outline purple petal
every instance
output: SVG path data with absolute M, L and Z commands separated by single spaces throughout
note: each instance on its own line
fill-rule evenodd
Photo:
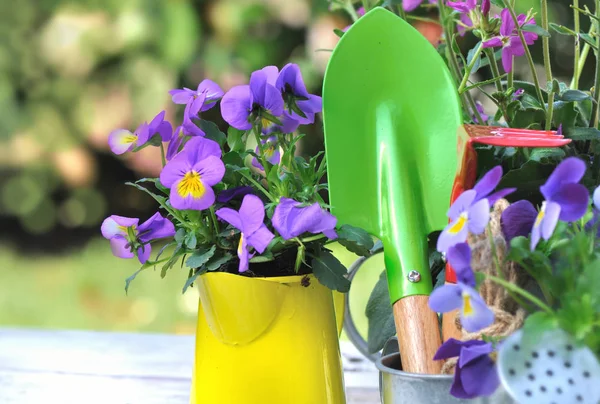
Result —
M 275 209 L 272 221 L 274 227 L 281 235 L 286 240 L 299 236 L 306 232 L 315 234 L 322 233 L 329 237 L 334 235 L 333 229 L 336 227 L 337 220 L 334 216 L 324 210 L 316 203 L 306 207 L 300 207 L 301 204 L 289 198 L 281 198 L 279 203 Z
M 484 232 L 487 225 L 489 221 L 490 215 L 490 207 L 488 199 L 484 199 L 479 201 L 470 207 L 468 213 L 468 229 L 471 233 L 476 234 L 480 234 Z
M 224 93 L 220 86 L 216 83 L 208 79 L 204 79 L 198 86 L 197 92 L 201 93 L 205 93 L 206 97 L 205 102 L 200 111 L 206 111 L 210 109 L 215 105 L 217 100 L 223 97 Z
M 469 394 L 465 390 L 462 384 L 462 379 L 461 381 L 462 374 L 462 370 L 460 367 L 456 367 L 452 387 L 451 385 L 450 394 L 455 397 L 463 399 L 467 398 L 471 398 Z
M 220 192 L 216 199 L 217 202 L 222 203 L 226 203 L 233 199 L 237 199 L 246 195 L 254 192 L 253 188 L 249 186 L 241 186 L 228 189 Z
M 127 259 L 135 257 L 130 248 L 128 242 L 124 237 L 120 236 L 115 237 L 110 239 L 110 244 L 112 253 L 115 257 Z
M 582 179 L 586 169 L 585 163 L 581 160 L 575 157 L 569 157 L 561 162 L 554 170 L 544 185 L 540 187 L 541 192 L 547 200 L 552 200 L 554 194 L 560 190 L 563 185 L 571 183 L 577 183 Z
M 260 228 L 251 234 L 253 235 L 248 236 L 248 244 L 252 246 L 255 250 L 262 254 L 265 251 L 269 244 L 275 236 L 268 229 L 263 223 Z
M 138 258 L 140 263 L 143 264 L 148 260 L 151 254 L 152 249 L 150 244 L 146 244 L 141 247 L 138 248 L 137 253 Z
M 272 85 L 268 83 L 269 78 L 269 74 L 262 70 L 252 72 L 250 79 L 250 89 L 254 103 L 256 103 L 272 115 L 279 116 L 283 113 L 284 102 L 280 91 Z
M 502 231 L 508 243 L 514 238 L 520 236 L 528 236 L 535 221 L 537 215 L 537 211 L 533 205 L 528 200 L 521 200 L 510 205 L 502 212 L 501 223 Z
M 468 395 L 468 398 L 473 398 L 483 396 L 488 396 L 494 393 L 500 384 L 499 378 L 495 362 L 488 356 L 484 356 L 462 368 L 460 376 L 462 387 Z M 462 354 L 465 350 L 460 353 Z
M 128 233 L 123 229 L 125 228 L 138 225 L 139 219 L 135 218 L 131 218 L 115 215 L 111 215 L 102 222 L 101 228 L 101 232 L 104 238 L 109 239 L 118 236 L 124 236 Z
M 461 1 L 459 2 L 448 1 L 447 4 L 450 7 L 462 13 L 468 13 L 471 9 L 467 3 Z
M 171 140 L 173 133 L 172 126 L 169 121 L 164 121 L 157 127 L 155 133 L 159 134 L 163 142 L 167 142 Z
M 202 182 L 207 186 L 213 186 L 221 181 L 225 173 L 226 169 L 224 164 L 220 158 L 213 156 L 209 156 L 197 163 L 193 166 L 193 170 L 197 172 L 200 176 Z
M 272 125 L 267 128 L 263 128 L 263 134 L 270 134 L 274 132 L 280 132 L 285 134 L 292 133 L 297 129 L 300 123 L 295 119 L 289 115 L 289 114 L 286 110 L 280 118 L 282 125 Z
M 243 200 L 239 211 L 242 224 L 242 230 L 246 235 L 250 236 L 263 225 L 265 214 L 265 208 L 261 199 L 255 195 L 246 195 Z
M 218 218 L 230 224 L 236 228 L 241 231 L 242 229 L 242 222 L 240 216 L 238 212 L 232 209 L 228 208 L 220 208 L 215 213 Z
M 530 247 L 531 251 L 534 251 L 541 237 L 541 224 L 543 219 L 543 215 L 541 219 L 540 220 L 540 216 L 542 213 L 541 211 L 537 216 L 531 231 L 531 240 Z
M 513 61 L 513 55 L 510 47 L 504 47 L 502 50 L 502 62 L 503 68 L 506 73 L 510 73 L 512 71 Z
M 309 94 L 304 83 L 299 66 L 297 64 L 289 63 L 283 67 L 276 80 L 275 87 L 281 92 L 286 91 L 286 84 L 290 87 L 293 95 L 298 96 L 309 98 Z
M 455 271 L 459 281 L 470 286 L 475 287 L 476 283 L 474 274 L 471 268 L 471 249 L 467 243 L 461 243 L 448 248 L 446 255 L 448 261 Z
M 514 20 L 513 20 L 510 12 L 508 8 L 506 8 L 501 11 L 501 21 L 502 21 L 500 29 L 500 34 L 505 37 L 510 37 L 515 29 L 515 27 Z
M 460 352 L 463 347 L 467 347 L 481 345 L 486 344 L 484 341 L 478 340 L 460 341 L 453 338 L 449 338 L 440 346 L 433 359 L 436 360 L 446 359 L 459 356 Z
M 205 93 L 201 93 L 197 95 L 196 95 L 192 98 L 192 102 L 190 104 L 189 113 L 188 117 L 192 118 L 197 116 L 203 106 L 206 99 L 206 95 Z
M 481 11 L 484 16 L 488 16 L 491 7 L 491 3 L 490 0 L 482 0 L 481 9 Z
M 429 307 L 434 311 L 440 313 L 446 313 L 457 309 L 462 306 L 462 302 L 461 288 L 454 284 L 446 284 L 433 290 L 428 301 Z
M 468 220 L 464 220 L 462 217 L 450 223 L 442 232 L 438 238 L 437 245 L 437 250 L 440 252 L 447 252 L 450 247 L 457 244 L 462 243 L 466 241 L 468 236 Z
M 466 212 L 475 200 L 477 193 L 475 190 L 467 190 L 460 195 L 454 202 L 448 210 L 447 215 L 451 220 L 455 220 L 459 217 L 461 213 Z
M 240 236 L 240 240 L 237 251 L 240 262 L 238 271 L 243 272 L 247 271 L 249 267 L 249 263 L 250 255 L 248 251 L 246 239 L 242 233 Z
M 458 284 L 462 291 L 462 307 L 460 315 L 462 325 L 467 332 L 476 332 L 494 323 L 494 313 L 488 308 L 483 300 L 476 290 L 466 285 Z
M 485 343 L 483 344 L 474 345 L 467 347 L 463 347 L 460 353 L 458 364 L 458 366 L 462 368 L 483 356 L 487 356 L 493 352 L 493 347 L 491 343 Z
M 570 222 L 581 219 L 587 213 L 589 202 L 589 193 L 585 186 L 578 184 L 564 184 L 553 196 L 552 201 L 560 205 L 560 220 Z
M 172 101 L 176 104 L 187 104 L 189 100 L 195 93 L 194 91 L 190 89 L 185 88 L 183 89 L 178 89 L 170 90 L 169 93 L 172 97 Z
M 498 185 L 502 177 L 503 173 L 502 166 L 498 165 L 487 172 L 476 184 L 473 189 L 477 192 L 476 201 L 480 200 L 488 196 Z
M 503 43 L 502 39 L 498 37 L 495 37 L 487 41 L 483 42 L 483 46 L 484 48 L 503 47 Z
M 109 146 L 111 150 L 114 154 L 119 155 L 123 154 L 129 151 L 135 147 L 139 138 L 134 134 L 127 130 L 123 129 L 117 129 L 109 134 L 108 141 Z
M 559 218 L 561 214 L 561 207 L 558 203 L 547 201 L 543 218 L 541 222 L 541 234 L 544 239 L 547 240 L 551 237 L 558 222 Z
M 248 118 L 251 112 L 253 103 L 253 97 L 248 84 L 231 88 L 223 97 L 221 101 L 221 112 L 224 120 L 238 130 L 248 130 L 252 128 L 252 124 L 248 122 Z
M 169 161 L 181 150 L 179 150 L 184 138 L 182 132 L 183 129 L 181 125 L 175 129 L 174 135 L 169 143 L 166 154 L 166 160 Z
M 183 178 L 175 183 L 174 183 L 170 190 L 170 201 L 172 206 L 176 209 L 183 210 L 187 209 L 194 210 L 203 210 L 208 208 L 214 204 L 215 198 L 214 192 L 210 186 L 204 184 L 202 180 L 196 180 L 200 183 L 195 189 L 191 189 L 184 181 L 187 180 Z
M 139 240 L 143 243 L 146 243 L 153 240 L 175 236 L 176 231 L 172 222 L 157 212 L 150 218 L 138 227 Z
M 184 175 L 192 169 L 192 165 L 189 161 L 188 157 L 188 153 L 184 150 L 172 158 L 165 166 L 162 170 L 160 174 L 160 181 L 163 186 L 170 188 L 175 183 L 185 176 Z
M 185 151 L 189 161 L 193 164 L 201 161 L 205 159 L 210 156 L 213 156 L 219 158 L 222 156 L 222 151 L 220 145 L 216 142 L 212 140 L 202 137 L 194 137 L 188 141 L 185 145 L 184 150 Z
M 198 118 L 191 115 L 191 109 L 192 103 L 188 103 L 185 108 L 183 116 L 183 121 L 182 126 L 186 135 L 204 137 L 205 133 L 198 127 L 194 123 L 191 118 Z
M 421 4 L 423 0 L 403 0 L 402 2 L 402 6 L 404 10 L 404 11 L 409 12 L 413 11 L 415 9 Z
M 593 197 L 593 203 L 596 209 L 600 210 L 600 186 L 594 190 Z
M 491 207 L 499 200 L 516 191 L 517 188 L 507 188 L 496 192 L 492 194 L 487 197 L 490 207 Z

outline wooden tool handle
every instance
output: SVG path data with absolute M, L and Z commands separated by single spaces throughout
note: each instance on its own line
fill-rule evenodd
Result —
M 450 312 L 443 314 L 442 321 L 442 329 L 443 341 L 447 341 L 448 339 L 453 338 L 458 340 L 462 340 L 462 332 L 457 328 L 456 323 L 456 319 L 459 313 L 458 309 Z
M 414 295 L 398 300 L 393 307 L 403 371 L 412 373 L 429 374 L 440 374 L 443 361 L 434 361 L 433 357 L 441 344 L 441 339 L 437 314 L 428 307 L 428 296 L 422 295 Z

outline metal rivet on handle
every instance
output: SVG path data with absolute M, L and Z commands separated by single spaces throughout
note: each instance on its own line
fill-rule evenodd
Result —
M 411 270 L 408 275 L 407 277 L 410 282 L 415 283 L 419 282 L 421 279 L 421 275 L 418 271 L 414 270 Z

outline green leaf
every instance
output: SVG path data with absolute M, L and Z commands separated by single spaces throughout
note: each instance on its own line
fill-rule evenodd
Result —
M 556 166 L 552 164 L 544 164 L 531 160 L 529 160 L 519 168 L 509 171 L 502 179 L 499 185 L 499 189 L 515 187 L 518 189 L 511 196 L 511 200 L 527 199 L 531 201 L 535 201 L 539 199 L 539 187 L 545 183 L 547 179 Z
M 348 292 L 350 287 L 350 281 L 346 278 L 347 270 L 341 262 L 327 250 L 321 250 L 318 256 L 312 256 L 313 258 L 312 264 L 315 277 L 325 286 L 331 289 L 344 293 Z
M 471 72 L 473 74 L 477 72 L 480 67 L 481 63 L 481 50 L 479 47 L 481 42 L 480 40 L 475 46 L 475 47 L 470 50 L 469 51 L 467 57 L 467 64 L 470 65 L 472 61 L 472 60 L 475 56 L 477 59 Z M 475 52 L 478 48 L 480 49 L 476 56 Z
M 498 7 L 503 8 L 507 7 L 506 6 L 505 2 L 502 0 L 491 0 L 491 3 Z
M 562 149 L 558 148 L 534 148 L 530 155 L 530 160 L 540 162 L 547 163 L 549 159 L 561 159 L 565 157 L 565 153 Z
M 576 127 L 578 128 L 572 128 L 564 132 L 567 137 L 574 140 L 578 141 L 589 140 L 596 140 L 600 139 L 600 130 L 593 128 L 582 128 Z
M 125 291 L 127 295 L 128 291 L 128 290 L 131 283 L 136 277 L 137 275 L 145 269 L 147 268 L 143 267 L 142 267 L 131 275 L 131 276 L 126 279 L 125 284 Z
M 203 270 L 198 270 L 191 276 L 187 279 L 182 290 L 182 294 L 184 294 L 187 290 L 195 281 L 198 277 L 206 272 L 206 269 L 201 269 Z
M 371 249 L 370 253 L 373 254 L 377 253 L 378 252 L 383 251 L 383 244 L 381 240 L 377 240 L 374 244 L 374 245 Z
M 558 101 L 554 103 L 554 110 L 553 123 L 555 127 L 557 127 L 562 124 L 563 126 L 563 130 L 567 130 L 570 128 L 574 127 L 578 116 L 579 112 L 574 103 L 569 102 Z
M 127 182 L 124 184 L 131 186 L 132 186 L 148 194 L 153 198 L 163 207 L 166 202 L 167 198 L 156 194 L 152 192 L 146 188 L 138 184 L 136 184 L 131 182 Z
M 334 34 L 341 38 L 344 34 L 345 32 L 340 29 L 337 29 L 337 28 L 333 30 Z
M 185 251 L 182 247 L 178 246 L 174 251 L 173 254 L 167 262 L 163 265 L 160 276 L 163 278 L 165 277 L 168 270 L 176 263 L 180 256 L 184 255 Z
M 338 242 L 351 252 L 361 256 L 367 256 L 371 255 L 370 250 L 373 248 L 374 244 L 372 237 L 364 230 L 350 225 L 344 224 L 338 231 Z
M 219 269 L 225 264 L 233 258 L 233 257 L 230 253 L 226 252 L 223 255 L 219 256 L 216 255 L 211 258 L 205 265 L 206 270 L 209 271 L 214 271 Z
M 526 24 L 522 26 L 521 25 L 521 30 L 524 31 L 528 32 L 532 32 L 540 36 L 545 37 L 551 37 L 551 34 L 540 26 L 533 24 Z
M 563 101 L 577 102 L 586 100 L 591 99 L 591 96 L 585 92 L 578 90 L 567 90 L 560 95 L 560 99 Z
M 166 195 L 169 195 L 170 191 L 170 190 L 162 185 L 159 178 L 156 178 L 154 182 L 155 187 Z
M 195 249 L 197 244 L 197 240 L 196 235 L 195 233 L 190 231 L 187 235 L 185 241 L 186 247 L 191 250 Z
M 527 317 L 523 326 L 523 335 L 521 343 L 524 349 L 535 346 L 543 334 L 552 329 L 556 328 L 558 323 L 556 317 L 545 312 L 536 312 Z
M 227 132 L 227 143 L 231 152 L 240 152 L 245 151 L 246 146 L 244 140 L 243 142 L 243 137 L 246 132 L 241 130 L 235 129 L 234 127 L 230 126 Z
M 214 245 L 207 250 L 203 250 L 197 251 L 191 256 L 186 260 L 186 265 L 187 267 L 196 269 L 201 267 L 208 262 L 209 259 L 214 255 L 216 250 L 216 246 Z
M 183 228 L 179 228 L 181 229 L 178 229 L 174 237 L 175 240 L 178 246 L 182 246 L 185 239 L 187 233 L 185 229 Z
M 222 148 L 226 142 L 227 138 L 223 132 L 221 132 L 217 125 L 213 122 L 201 119 L 199 125 L 200 129 L 202 129 L 205 133 L 205 137 L 209 139 L 217 142 Z
M 536 87 L 533 83 L 523 81 L 515 80 L 512 86 L 516 89 L 523 89 L 525 93 L 537 99 L 537 94 Z M 546 104 L 548 101 L 548 94 L 546 90 L 542 88 L 541 90 L 544 101 Z M 504 82 L 505 86 L 508 83 Z
M 579 35 L 580 39 L 581 39 L 589 45 L 592 49 L 597 50 L 597 47 L 595 38 L 588 34 L 586 34 L 580 33 Z
M 133 149 L 132 148 L 132 152 L 137 152 L 149 146 L 160 146 L 162 143 L 162 138 L 160 134 L 156 133 L 145 143 L 142 145 Z
M 543 110 L 539 109 L 529 108 L 516 111 L 514 118 L 511 124 L 512 127 L 515 127 L 529 129 L 541 129 L 541 124 L 545 119 L 545 114 Z
M 387 340 L 395 335 L 396 332 L 392 307 L 390 301 L 385 270 L 380 275 L 379 279 L 371 293 L 365 311 L 368 321 L 368 349 L 370 353 L 375 353 L 382 349 Z
M 560 34 L 565 35 L 576 36 L 577 34 L 576 32 L 564 26 L 553 23 L 549 23 L 550 28 L 556 32 Z

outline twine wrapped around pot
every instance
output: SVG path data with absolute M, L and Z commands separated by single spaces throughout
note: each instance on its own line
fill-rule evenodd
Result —
M 490 240 L 490 230 L 494 242 L 496 253 L 503 277 L 507 281 L 520 286 L 525 286 L 530 280 L 529 276 L 514 263 L 505 261 L 505 256 L 507 252 L 507 244 L 501 229 L 501 214 L 510 204 L 504 199 L 500 199 L 495 204 L 490 216 L 490 226 L 483 234 L 477 235 L 469 234 L 468 241 L 472 251 L 472 259 L 471 264 L 473 271 L 487 273 L 493 275 L 497 275 L 497 270 Z M 495 320 L 492 325 L 475 333 L 469 333 L 461 327 L 459 316 L 456 320 L 457 329 L 462 330 L 462 341 L 482 339 L 483 335 L 494 337 L 505 337 L 522 327 L 526 313 L 511 297 L 503 287 L 487 280 L 482 283 L 479 291 L 481 296 L 490 309 L 494 312 Z M 458 358 L 452 358 L 445 362 L 441 373 L 452 375 Z

